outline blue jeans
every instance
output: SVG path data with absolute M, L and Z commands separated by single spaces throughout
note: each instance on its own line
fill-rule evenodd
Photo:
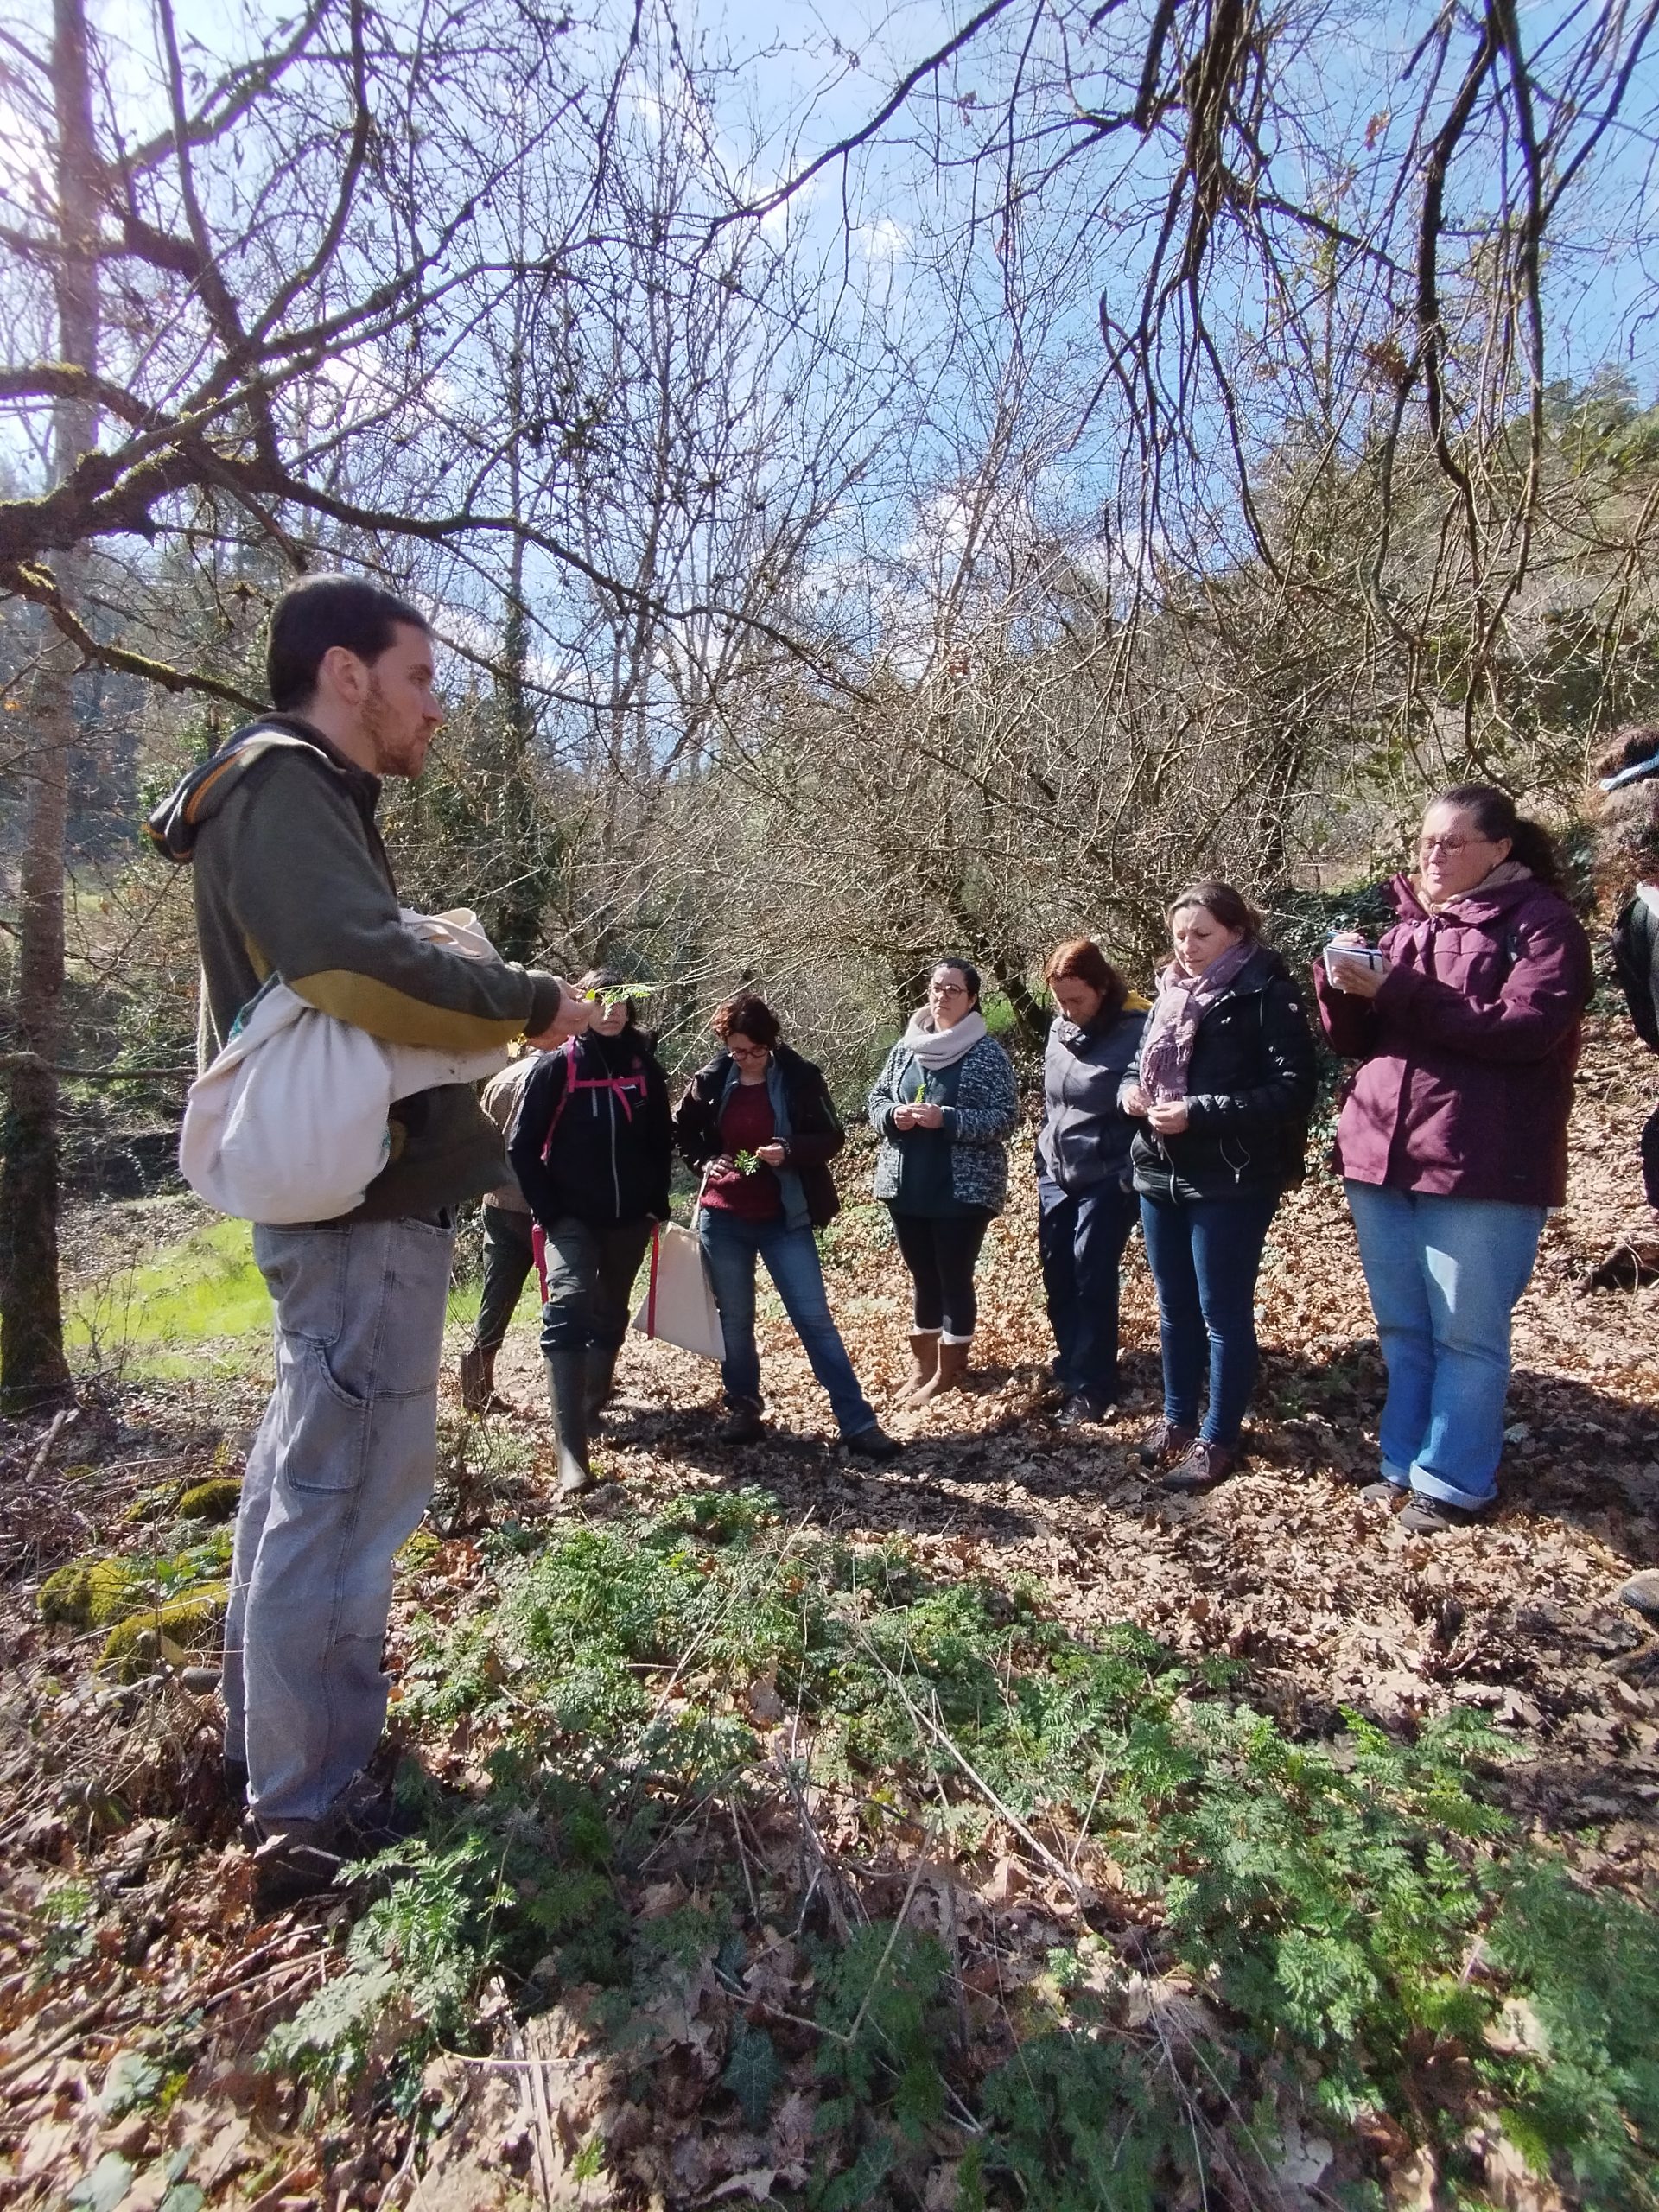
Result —
M 276 1382 L 246 1466 L 235 1529 L 223 1678 L 226 1757 L 246 1758 L 251 1809 L 264 1821 L 313 1820 L 324 1815 L 373 1754 L 384 1724 L 390 1683 L 380 1668 L 396 1552 L 415 1529 L 429 1503 L 435 1472 L 436 1392 L 454 1229 L 416 1219 L 254 1227 L 253 1252 L 276 1304 Z
M 1345 1185 L 1389 1381 L 1381 1425 L 1382 1472 L 1389 1481 L 1465 1509 L 1482 1506 L 1495 1495 L 1510 1370 L 1511 1313 L 1530 1277 L 1546 1215 L 1544 1206 L 1414 1193 L 1349 1180 Z
M 1054 1375 L 1065 1389 L 1110 1402 L 1118 1395 L 1119 1264 L 1138 1212 L 1135 1197 L 1112 1179 L 1071 1195 L 1046 1177 L 1039 1175 L 1039 1247 L 1048 1315 L 1058 1348 Z
M 1201 1433 L 1205 1442 L 1236 1445 L 1257 1372 L 1258 1357 L 1254 1312 L 1255 1284 L 1266 1236 L 1280 1199 L 1277 1191 L 1263 1191 L 1193 1202 L 1141 1198 L 1141 1227 L 1159 1300 L 1166 1419 L 1188 1429 L 1195 1428 L 1207 1351 L 1210 1403 Z
M 876 1417 L 859 1384 L 829 1307 L 815 1239 L 810 1228 L 791 1229 L 781 1218 L 766 1223 L 748 1220 L 706 1206 L 698 1212 L 698 1234 L 721 1317 L 725 1351 L 721 1371 L 728 1404 L 760 1402 L 760 1363 L 754 1331 L 756 1265 L 763 1259 L 819 1382 L 826 1389 L 842 1435 L 852 1436 L 875 1426 Z

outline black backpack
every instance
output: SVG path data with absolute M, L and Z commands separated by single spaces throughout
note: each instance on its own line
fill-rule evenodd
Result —
M 1653 951 L 1653 920 L 1640 896 L 1622 909 L 1612 928 L 1611 948 L 1615 969 L 1624 995 L 1634 1027 L 1649 1048 L 1659 1052 L 1659 1013 L 1656 1009 L 1652 970 Z

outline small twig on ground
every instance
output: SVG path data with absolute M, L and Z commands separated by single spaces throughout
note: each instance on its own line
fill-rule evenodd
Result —
M 814 1824 L 799 1784 L 787 1761 L 774 1759 L 772 1766 L 789 1795 L 805 1844 L 809 1845 L 815 1862 L 813 1889 L 821 1879 L 839 1940 L 845 1942 L 851 1933 L 851 1923 L 840 1897 L 840 1883 L 830 1863 L 830 1855 Z
M 60 2026 L 44 2044 L 0 2067 L 0 2089 L 9 2089 L 22 2082 L 32 2071 L 49 2059 L 57 2056 L 82 2037 L 93 2031 L 104 2020 L 125 1986 L 124 1978 L 112 1989 Z
M 750 1874 L 748 1853 L 743 1838 L 741 1809 L 734 1800 L 729 1806 L 734 1836 L 737 1844 L 740 1865 L 751 1910 L 759 1919 L 760 1910 L 753 1883 Z
M 23 1477 L 26 1483 L 34 1482 L 42 1471 L 63 1431 L 79 1420 L 79 1408 L 67 1407 L 59 1410 L 54 1415 L 45 1435 L 35 1451 Z

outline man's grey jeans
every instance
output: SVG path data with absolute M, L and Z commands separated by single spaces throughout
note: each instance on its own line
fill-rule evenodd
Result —
M 254 1255 L 276 1302 L 276 1383 L 246 1467 L 235 1534 L 223 1681 L 228 1758 L 245 1753 L 251 1809 L 264 1821 L 312 1820 L 324 1815 L 374 1752 L 384 1723 L 390 1684 L 380 1666 L 396 1552 L 417 1526 L 435 1480 L 436 1393 L 454 1229 L 416 1219 L 254 1227 Z

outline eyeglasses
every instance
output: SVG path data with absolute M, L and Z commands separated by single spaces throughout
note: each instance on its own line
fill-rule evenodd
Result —
M 770 1047 L 755 1042 L 745 1040 L 734 1037 L 728 1040 L 728 1050 L 734 1058 L 741 1060 L 766 1059 L 770 1055 Z
M 941 998 L 967 997 L 969 994 L 966 986 L 960 984 L 940 985 L 936 983 L 930 986 L 930 995 Z
M 1471 837 L 1455 835 L 1425 836 L 1420 837 L 1418 846 L 1419 855 L 1428 855 L 1438 850 L 1448 856 L 1453 856 L 1472 843 L 1491 844 L 1497 841 L 1480 836 Z

